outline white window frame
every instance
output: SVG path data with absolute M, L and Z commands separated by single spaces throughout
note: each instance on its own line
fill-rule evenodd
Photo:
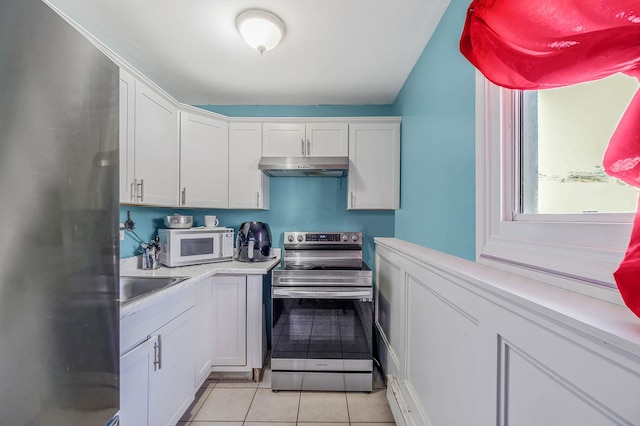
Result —
M 515 107 L 516 91 L 498 87 L 491 83 L 480 73 L 476 71 L 476 254 L 478 262 L 519 274 L 553 285 L 618 304 L 623 304 L 612 275 L 617 268 L 625 253 L 631 231 L 633 214 L 554 215 L 520 215 L 516 213 L 519 194 L 516 187 L 519 171 L 517 135 L 518 117 Z

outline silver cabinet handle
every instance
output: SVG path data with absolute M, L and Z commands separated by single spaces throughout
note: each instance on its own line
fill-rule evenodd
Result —
M 260 205 L 260 193 L 258 190 L 257 195 L 257 205 L 256 205 L 259 209 Z
M 304 139 L 301 140 L 302 146 L 302 156 L 303 156 L 307 155 L 305 153 L 305 144 Z
M 144 203 L 144 180 L 142 179 L 140 179 L 140 183 L 137 184 L 137 185 L 140 189 L 140 194 L 138 197 L 142 203 L 143 201 Z
M 154 366 L 154 371 L 158 371 L 157 370 L 162 368 L 161 363 L 161 337 L 162 336 L 158 335 L 157 340 L 154 344 L 154 358 L 153 362 Z
M 350 205 L 353 209 L 354 205 L 354 194 L 353 190 L 350 194 Z
M 186 186 L 182 191 L 181 201 L 183 206 L 187 205 L 186 204 Z
M 310 156 L 310 141 L 311 140 L 307 139 L 307 144 L 306 155 L 309 156 Z

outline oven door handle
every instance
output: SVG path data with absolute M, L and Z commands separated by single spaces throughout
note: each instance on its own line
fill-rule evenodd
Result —
M 373 297 L 372 288 L 350 288 L 342 289 L 322 287 L 288 288 L 276 288 L 272 287 L 272 297 L 277 299 L 292 298 L 304 298 L 327 299 L 346 299 L 351 300 L 356 299 L 364 301 L 372 301 Z

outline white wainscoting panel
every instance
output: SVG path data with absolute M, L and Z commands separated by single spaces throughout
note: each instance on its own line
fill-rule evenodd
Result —
M 456 424 L 465 425 L 474 424 L 476 414 L 471 410 L 466 409 L 467 404 L 474 403 L 477 393 L 475 386 L 477 379 L 474 375 L 477 370 L 476 366 L 469 362 L 469 355 L 478 351 L 478 320 L 463 306 L 439 293 L 433 288 L 409 275 L 407 283 L 407 347 L 405 384 L 409 391 L 410 396 L 424 395 L 427 399 L 410 401 L 411 408 L 423 418 L 426 424 L 427 412 L 433 424 L 441 424 L 445 420 L 450 421 L 455 418 Z M 429 380 L 421 379 L 429 376 Z
M 381 364 L 394 388 L 387 395 L 398 423 L 437 426 L 466 425 L 490 426 L 589 425 L 640 425 L 640 320 L 623 307 L 591 298 L 392 238 L 378 238 L 376 242 L 377 329 Z
M 405 345 L 405 312 L 390 308 L 394 305 L 405 305 L 405 283 L 404 274 L 399 267 L 383 256 L 376 256 L 376 282 L 381 284 L 376 287 L 375 307 L 376 323 L 381 332 L 381 336 L 388 350 L 383 353 L 388 359 L 388 372 L 398 377 L 404 377 L 405 372 L 400 370 L 400 359 L 404 359 Z

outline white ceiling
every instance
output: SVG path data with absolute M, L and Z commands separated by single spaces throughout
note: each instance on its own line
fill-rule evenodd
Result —
M 131 0 L 48 0 L 125 60 L 181 102 L 194 105 L 263 105 L 392 104 L 450 1 L 448 0 Z M 235 28 L 235 20 L 240 11 L 256 7 L 268 10 L 280 17 L 285 24 L 286 34 L 280 45 L 262 56 L 245 44 Z

